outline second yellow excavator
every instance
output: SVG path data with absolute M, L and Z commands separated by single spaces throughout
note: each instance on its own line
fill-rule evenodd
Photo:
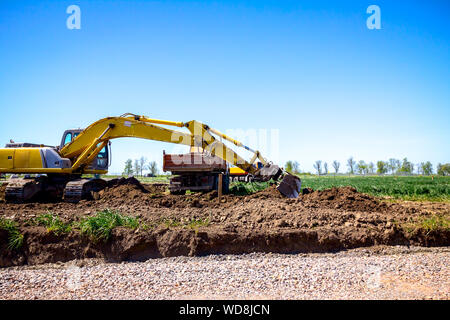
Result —
M 117 138 L 128 137 L 147 139 L 186 145 L 211 155 L 214 159 L 218 159 L 236 167 L 251 176 L 253 181 L 282 180 L 278 186 L 278 190 L 287 197 L 292 198 L 298 197 L 301 185 L 300 179 L 285 172 L 278 166 L 269 162 L 256 150 L 250 148 L 203 123 L 194 120 L 187 122 L 177 122 L 153 119 L 128 113 L 118 117 L 109 117 L 96 121 L 85 129 L 66 130 L 63 135 L 60 146 L 56 147 L 29 143 L 11 143 L 0 149 L 0 174 L 26 175 L 22 177 L 10 178 L 6 187 L 5 200 L 21 202 L 29 200 L 38 195 L 62 198 L 67 201 L 76 202 L 84 198 L 89 198 L 92 193 L 103 189 L 106 185 L 106 181 L 98 178 L 88 179 L 82 178 L 82 174 L 91 174 L 98 175 L 107 173 L 110 162 L 110 141 Z M 253 153 L 253 158 L 249 161 L 245 160 L 219 140 L 215 136 L 228 141 Z M 195 157 L 182 157 L 176 160 L 181 161 L 181 167 L 191 164 L 185 161 L 195 161 Z M 166 128 L 159 125 L 173 126 L 183 128 L 187 128 L 189 132 L 182 132 Z

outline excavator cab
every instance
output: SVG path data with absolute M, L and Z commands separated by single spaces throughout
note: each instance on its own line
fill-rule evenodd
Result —
M 110 162 L 111 156 L 110 158 L 111 143 L 109 142 L 98 154 L 96 158 L 93 161 L 88 167 L 89 169 L 96 170 L 105 170 L 109 168 Z M 59 149 L 61 149 L 67 144 L 73 141 L 83 130 L 81 129 L 70 129 L 65 131 L 62 137 Z

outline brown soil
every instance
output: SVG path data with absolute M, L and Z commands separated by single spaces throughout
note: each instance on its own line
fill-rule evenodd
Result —
M 326 252 L 372 245 L 401 245 L 446 246 L 450 244 L 450 232 L 446 230 L 428 232 L 418 229 L 407 231 L 403 226 L 433 214 L 450 214 L 450 204 L 434 203 L 387 203 L 348 187 L 317 191 L 305 189 L 299 199 L 288 199 L 281 196 L 274 186 L 249 196 L 225 195 L 219 203 L 216 192 L 204 194 L 178 195 L 169 195 L 165 185 L 140 184 L 136 179 L 114 179 L 108 183 L 108 187 L 93 197 L 98 200 L 88 201 L 84 200 L 77 204 L 65 203 L 42 203 L 8 204 L 0 201 L 0 217 L 9 218 L 19 222 L 20 230 L 24 235 L 24 245 L 20 250 L 12 251 L 6 249 L 8 234 L 0 229 L 0 266 L 5 266 L 63 261 L 79 258 L 99 257 L 111 261 L 133 260 L 180 255 L 199 255 L 219 253 L 276 252 L 283 253 L 306 252 Z M 116 228 L 108 242 L 95 243 L 76 232 L 57 236 L 43 228 L 33 225 L 30 220 L 47 211 L 57 214 L 65 221 L 75 221 L 107 208 L 117 210 L 124 214 L 137 217 L 152 228 L 132 230 L 124 228 Z M 194 220 L 208 221 L 207 225 L 197 227 L 189 223 Z M 166 221 L 178 222 L 170 224 Z
M 0 182 L 0 202 L 3 201 L 4 201 L 4 196 L 6 188 L 6 183 L 4 183 Z

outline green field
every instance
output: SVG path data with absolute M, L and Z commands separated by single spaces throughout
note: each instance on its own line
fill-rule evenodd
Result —
M 320 190 L 334 187 L 347 186 L 352 186 L 361 192 L 381 197 L 391 197 L 395 199 L 429 201 L 441 201 L 450 202 L 450 177 L 438 176 L 430 177 L 432 176 L 331 176 L 333 175 L 319 177 L 315 176 L 304 176 L 300 175 L 302 182 L 302 188 L 311 188 L 315 190 Z

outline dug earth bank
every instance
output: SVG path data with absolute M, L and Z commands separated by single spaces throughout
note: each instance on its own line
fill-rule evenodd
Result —
M 135 178 L 110 180 L 106 189 L 93 195 L 95 200 L 83 200 L 77 204 L 60 202 L 56 203 L 46 203 L 36 202 L 20 204 L 9 204 L 0 199 L 0 218 L 15 221 L 23 238 L 23 244 L 17 249 L 9 249 L 10 233 L 5 229 L 0 229 L 0 267 L 31 265 L 89 258 L 99 258 L 110 262 L 127 261 L 140 261 L 150 258 L 215 254 L 237 254 L 257 252 L 288 253 L 310 253 L 333 252 L 353 248 L 380 245 L 449 246 L 450 242 L 450 230 L 433 222 L 443 217 L 447 220 L 450 213 L 450 204 L 409 202 L 390 203 L 358 192 L 353 188 L 347 187 L 318 191 L 305 189 L 299 199 L 286 199 L 273 186 L 251 195 L 244 196 L 226 195 L 219 202 L 215 192 L 205 194 L 173 195 L 167 194 L 165 185 L 141 184 Z M 138 219 L 139 227 L 115 227 L 107 241 L 95 241 L 74 228 L 70 231 L 56 234 L 44 226 L 35 223 L 35 219 L 44 213 L 52 213 L 60 217 L 64 223 L 75 223 L 107 208 Z

